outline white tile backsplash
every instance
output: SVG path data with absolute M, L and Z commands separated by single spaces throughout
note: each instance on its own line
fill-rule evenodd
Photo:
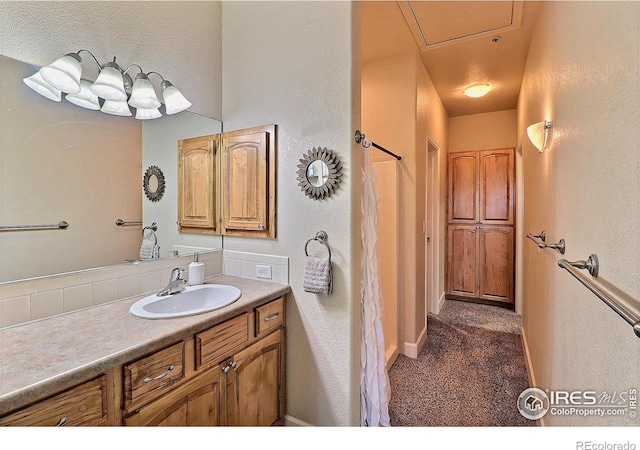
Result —
M 68 312 L 162 289 L 168 282 L 171 270 L 176 267 L 183 267 L 188 274 L 188 265 L 193 259 L 192 254 L 182 256 L 100 269 L 95 269 L 23 281 L 0 284 L 0 328 L 14 325 L 62 313 Z M 289 258 L 282 256 L 223 250 L 213 251 L 201 251 L 199 260 L 205 263 L 205 274 L 207 278 L 223 273 L 234 276 L 289 285 Z M 272 274 L 271 280 L 256 277 L 256 268 L 258 264 L 271 266 Z
M 223 267 L 223 273 L 228 275 L 282 284 L 289 284 L 289 258 L 275 255 L 271 255 L 234 251 L 224 250 Z M 271 279 L 256 278 L 256 265 L 266 265 L 271 267 L 272 275 Z

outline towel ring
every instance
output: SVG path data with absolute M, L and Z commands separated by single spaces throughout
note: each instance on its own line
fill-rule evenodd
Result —
M 331 258 L 331 251 L 326 241 L 328 238 L 328 234 L 324 231 L 318 231 L 314 237 L 308 240 L 305 246 L 305 255 L 309 257 L 307 249 L 308 245 L 311 241 L 317 241 L 322 243 L 327 249 L 329 256 L 329 261 Z
M 154 239 L 154 244 L 157 245 L 157 237 L 155 233 L 156 230 L 157 232 L 157 223 L 155 222 L 153 222 L 151 226 L 147 226 L 142 229 L 142 234 L 143 240 L 145 237 L 145 231 L 147 230 L 151 230 L 151 234 L 153 235 Z

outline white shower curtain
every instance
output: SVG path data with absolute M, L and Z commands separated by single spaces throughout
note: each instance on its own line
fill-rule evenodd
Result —
M 387 370 L 382 322 L 382 303 L 379 276 L 377 244 L 377 229 L 379 196 L 376 186 L 376 176 L 371 159 L 371 148 L 365 148 L 362 167 L 362 231 L 361 235 L 362 249 L 362 284 L 361 289 L 362 317 L 361 378 L 361 426 L 389 426 L 388 404 L 390 395 L 390 388 Z

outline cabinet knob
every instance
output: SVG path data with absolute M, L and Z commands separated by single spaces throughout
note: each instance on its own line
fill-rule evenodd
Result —
M 231 364 L 231 368 L 235 370 L 237 367 L 237 362 L 233 361 Z
M 258 229 L 261 230 L 265 230 L 265 226 L 263 224 L 259 224 Z

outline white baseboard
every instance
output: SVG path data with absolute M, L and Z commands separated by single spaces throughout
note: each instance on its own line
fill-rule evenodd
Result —
M 388 372 L 397 358 L 399 354 L 399 351 L 397 345 L 393 345 L 387 349 L 385 353 L 386 361 L 386 368 Z
M 438 304 L 438 313 L 441 311 L 444 305 L 445 299 L 445 292 L 442 292 L 442 293 L 439 299 Z
M 521 331 L 522 343 L 525 356 L 525 360 L 528 377 L 530 387 L 538 387 L 537 384 L 529 350 L 528 344 L 523 326 L 521 326 Z M 536 421 L 539 426 L 543 427 L 545 426 L 544 417 Z
M 294 417 L 289 415 L 285 415 L 284 420 L 284 426 L 305 427 L 310 427 L 314 425 L 312 425 L 306 422 Z
M 426 341 L 427 334 L 427 330 L 425 326 L 421 332 L 416 343 L 405 342 L 404 344 L 405 356 L 415 359 L 417 358 L 419 353 L 423 346 Z

